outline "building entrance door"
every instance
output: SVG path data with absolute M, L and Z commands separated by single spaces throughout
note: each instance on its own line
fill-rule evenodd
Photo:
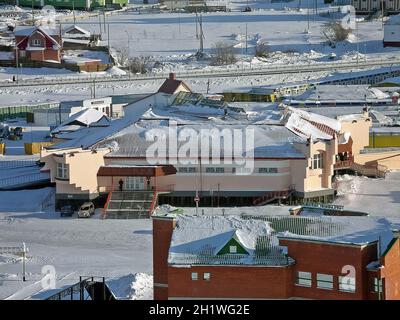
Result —
M 139 177 L 133 176 L 135 177 L 126 177 L 125 182 L 125 189 L 128 190 L 144 190 L 145 188 L 145 181 L 144 177 L 137 176 Z

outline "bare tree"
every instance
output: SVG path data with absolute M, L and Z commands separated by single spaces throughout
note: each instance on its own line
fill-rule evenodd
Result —
M 150 68 L 155 64 L 150 56 L 141 56 L 139 57 L 130 58 L 127 66 L 132 73 L 144 73 L 148 72 Z
M 234 48 L 230 45 L 223 42 L 218 42 L 216 43 L 215 43 L 212 49 L 212 55 L 211 64 L 214 65 L 226 65 L 235 63 L 237 60 L 234 50 Z
M 338 21 L 333 21 L 328 23 L 323 27 L 322 31 L 324 35 L 327 39 L 329 43 L 334 43 L 346 40 L 351 33 L 352 33 L 352 29 L 343 27 L 342 23 Z
M 127 65 L 129 61 L 129 51 L 128 47 L 122 47 L 118 52 L 116 59 L 117 63 L 121 66 L 127 66 Z
M 255 48 L 255 56 L 257 57 L 261 57 L 265 58 L 269 56 L 270 55 L 272 51 L 269 45 L 265 43 L 257 43 L 256 47 Z

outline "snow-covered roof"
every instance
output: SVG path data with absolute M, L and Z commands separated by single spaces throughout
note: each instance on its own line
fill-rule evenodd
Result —
M 393 237 L 392 226 L 390 222 L 384 218 L 362 217 L 348 217 L 326 216 L 313 217 L 291 216 L 250 216 L 246 218 L 241 218 L 237 216 L 194 216 L 182 214 L 176 216 L 177 223 L 173 233 L 169 253 L 169 263 L 174 265 L 213 264 L 274 264 L 278 265 L 291 263 L 291 259 L 285 256 L 283 248 L 279 244 L 279 238 L 314 241 L 329 242 L 347 245 L 363 245 L 379 241 L 382 253 L 386 249 Z M 247 251 L 249 255 L 219 255 L 220 251 L 233 237 Z M 262 254 L 266 248 L 269 253 Z
M 301 137 L 305 139 L 311 138 L 314 140 L 331 140 L 334 136 L 334 132 L 340 132 L 341 126 L 340 122 L 334 119 L 302 110 L 290 107 L 288 107 L 285 127 Z
M 70 38 L 76 37 L 80 37 L 84 36 L 89 37 L 91 36 L 91 33 L 88 31 L 76 25 L 71 25 L 73 26 L 68 27 L 64 30 L 63 37 L 72 37 Z M 73 33 L 69 33 L 74 30 L 75 30 L 79 32 L 78 34 Z
M 393 15 L 389 17 L 385 23 L 385 25 L 400 25 L 400 16 L 398 13 L 397 15 Z
M 91 126 L 78 130 L 74 132 L 65 134 L 60 137 L 66 140 L 49 147 L 47 148 L 51 149 L 63 149 L 74 148 L 79 147 L 86 148 L 90 147 L 99 142 L 106 139 L 111 136 L 121 131 L 125 128 L 139 120 L 139 119 L 151 106 L 144 104 L 142 105 L 136 105 L 134 109 L 130 112 L 125 114 L 124 118 L 113 120 L 109 123 L 111 124 L 107 127 L 101 127 Z M 137 102 L 133 102 L 132 105 L 133 105 Z M 128 104 L 127 108 L 130 106 Z
M 343 101 L 370 101 L 382 99 L 388 99 L 389 95 L 376 88 L 371 87 L 371 88 L 367 85 L 320 85 L 315 88 L 307 90 L 306 92 L 298 96 L 296 96 L 294 100 L 299 101 L 305 101 L 309 102 L 313 101 L 317 101 L 321 102 L 326 101 L 336 101 L 334 102 Z
M 50 36 L 58 35 L 60 34 L 60 30 L 57 28 L 52 28 L 48 26 L 36 26 L 22 27 L 18 26 L 15 32 L 15 35 L 18 36 L 29 36 L 34 32 L 37 30 L 40 30 L 44 32 Z
M 104 113 L 100 111 L 93 108 L 86 108 L 76 113 L 75 113 L 57 127 L 52 130 L 52 134 L 62 132 L 75 131 L 83 127 L 87 127 L 96 123 L 100 121 L 102 122 L 102 126 L 106 125 L 106 123 L 110 124 L 110 122 Z

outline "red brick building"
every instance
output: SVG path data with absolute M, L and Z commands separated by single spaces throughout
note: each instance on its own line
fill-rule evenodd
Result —
M 244 219 L 233 216 L 192 216 L 154 215 L 153 220 L 153 247 L 154 299 L 163 299 L 338 299 L 364 300 L 371 299 L 400 299 L 400 241 L 393 235 L 391 225 L 387 220 L 368 217 L 300 217 L 287 216 L 273 217 L 267 216 Z
M 60 30 L 54 29 L 44 26 L 25 27 L 18 29 L 15 33 L 15 45 L 16 57 L 18 57 L 19 61 L 23 60 L 36 61 L 42 61 L 61 62 L 61 56 L 62 43 L 61 39 Z

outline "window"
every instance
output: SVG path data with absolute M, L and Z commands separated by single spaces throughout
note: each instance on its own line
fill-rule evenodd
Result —
M 194 167 L 179 167 L 178 170 L 179 173 L 192 173 L 196 172 L 196 168 Z
M 192 272 L 191 275 L 191 280 L 196 281 L 194 280 L 198 280 L 198 273 L 196 272 Z
M 215 167 L 215 172 L 218 173 L 224 173 L 224 168 L 222 167 L 217 167 L 216 169 Z
M 312 285 L 312 276 L 310 272 L 306 272 L 298 271 L 297 274 L 296 285 L 307 287 L 311 287 Z
M 39 47 L 42 46 L 42 40 L 40 39 L 32 39 L 31 44 L 33 46 Z
M 57 178 L 62 179 L 68 179 L 69 177 L 68 169 L 68 165 L 63 163 L 57 163 L 56 179 Z
M 333 288 L 333 276 L 331 275 L 325 274 L 321 274 L 317 273 L 317 287 L 321 289 L 327 289 L 332 290 Z
M 323 155 L 322 153 L 318 153 L 313 156 L 312 167 L 312 169 L 319 169 L 323 168 Z
M 209 273 L 204 273 L 203 275 L 203 279 L 207 281 L 209 281 L 211 277 L 211 274 Z
M 229 248 L 229 252 L 232 253 L 237 253 L 237 246 L 230 246 Z
M 373 292 L 380 293 L 384 292 L 383 291 L 383 280 L 377 279 L 379 278 L 374 278 L 374 280 L 372 288 L 371 288 Z
M 278 168 L 259 168 L 258 171 L 260 173 L 278 173 Z
M 355 278 L 347 276 L 348 277 L 339 276 L 339 291 L 346 292 L 350 292 L 354 293 L 356 290 Z
M 206 169 L 206 173 L 215 173 L 215 168 L 211 167 L 207 167 Z

